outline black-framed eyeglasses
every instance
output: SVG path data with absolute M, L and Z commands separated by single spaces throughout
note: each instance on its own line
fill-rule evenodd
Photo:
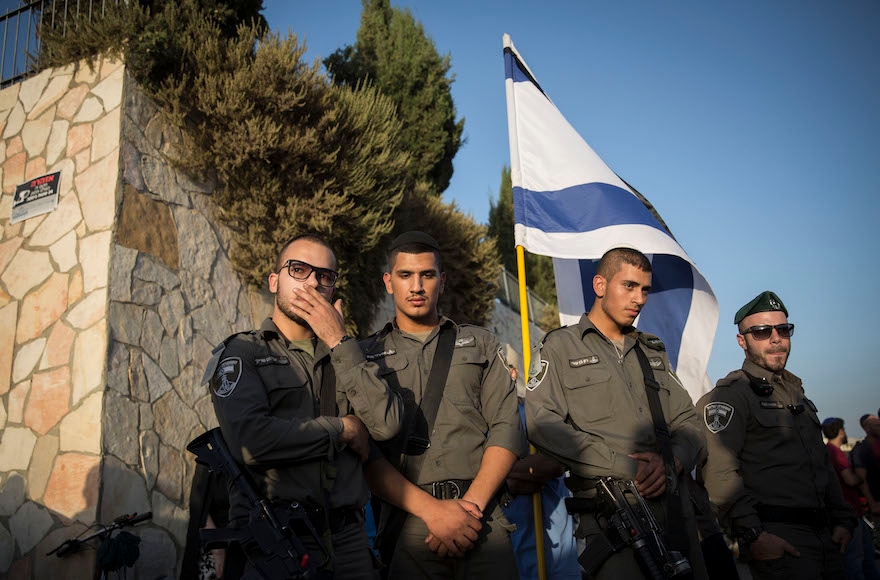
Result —
M 316 280 L 320 286 L 327 287 L 334 287 L 339 275 L 336 271 L 324 268 L 315 267 L 307 263 L 300 261 L 291 259 L 284 263 L 279 271 L 286 269 L 291 277 L 298 281 L 306 281 L 314 271 Z
M 786 324 L 770 325 L 758 325 L 747 328 L 740 332 L 744 335 L 750 333 L 751 333 L 755 339 L 761 341 L 769 339 L 772 335 L 773 330 L 775 329 L 781 338 L 789 338 L 793 335 L 794 329 L 794 324 L 790 323 L 784 323 Z

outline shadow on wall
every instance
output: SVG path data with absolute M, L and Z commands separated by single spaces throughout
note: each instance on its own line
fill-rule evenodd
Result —
M 12 535 L 8 538 L 4 529 L 0 528 L 0 576 L 14 580 L 77 578 L 93 578 L 100 538 L 91 539 L 80 551 L 61 558 L 48 554 L 67 540 L 88 535 L 100 529 L 98 522 L 109 525 L 119 516 L 152 511 L 142 478 L 131 478 L 131 470 L 116 467 L 112 459 L 104 462 L 103 475 L 99 477 L 101 466 L 97 464 L 83 473 L 76 473 L 82 462 L 69 460 L 68 456 L 85 457 L 78 454 L 61 454 L 56 469 L 61 469 L 60 478 L 82 480 L 81 493 L 75 494 L 66 486 L 67 498 L 52 497 L 56 493 L 51 480 L 44 495 L 56 506 L 63 506 L 65 513 L 47 508 L 42 504 L 26 499 L 27 482 L 22 475 L 13 472 L 5 481 L 0 492 L 0 516 L 11 515 L 0 519 Z M 175 578 L 179 555 L 169 532 L 148 521 L 124 530 L 142 539 L 139 545 L 140 556 L 133 569 L 126 569 L 126 577 L 138 580 L 154 580 Z M 95 517 L 100 480 L 104 481 L 102 496 L 103 513 Z M 187 521 L 176 522 L 185 529 Z

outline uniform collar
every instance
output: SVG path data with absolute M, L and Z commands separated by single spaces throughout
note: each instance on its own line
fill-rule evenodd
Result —
M 452 325 L 452 327 L 457 329 L 455 322 L 441 314 L 438 326 L 432 331 L 425 343 L 429 342 L 432 338 L 438 334 L 440 329 L 448 325 Z M 379 337 L 383 338 L 393 331 L 395 331 L 399 334 L 403 334 L 398 325 L 395 317 L 385 325 L 379 333 Z
M 258 333 L 262 339 L 267 341 L 272 340 L 280 340 L 286 349 L 289 349 L 293 343 L 280 331 L 274 321 L 268 316 L 263 322 Z M 318 361 L 329 353 L 329 349 L 321 340 L 316 340 L 314 356 L 314 360 Z M 297 350 L 303 350 L 294 345 L 293 348 Z
M 772 384 L 778 384 L 782 383 L 788 385 L 792 385 L 800 387 L 802 383 L 801 379 L 789 371 L 784 369 L 781 373 L 777 374 L 756 364 L 747 358 L 743 361 L 742 370 L 750 376 L 763 379 Z
M 578 322 L 578 327 L 581 339 L 589 332 L 593 332 L 597 334 L 607 341 L 611 342 L 590 320 L 586 312 L 584 312 Z M 625 341 L 630 338 L 635 342 L 641 334 L 636 327 L 630 326 L 623 334 Z

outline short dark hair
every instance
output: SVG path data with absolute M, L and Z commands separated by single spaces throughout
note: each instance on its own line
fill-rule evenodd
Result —
M 860 417 L 859 422 L 861 427 L 864 428 L 865 423 L 867 420 L 871 415 L 869 414 L 865 414 Z
M 290 239 L 282 246 L 277 255 L 273 272 L 277 273 L 283 266 L 282 258 L 289 246 L 298 241 L 305 240 L 318 244 L 327 248 L 333 254 L 335 265 L 338 269 L 338 261 L 335 253 L 333 249 L 330 245 L 324 238 L 317 234 L 311 233 L 305 233 L 294 236 Z
M 600 260 L 597 267 L 596 274 L 603 277 L 607 280 L 611 280 L 620 270 L 623 264 L 628 264 L 634 266 L 647 273 L 651 273 L 652 269 L 650 261 L 643 253 L 635 249 L 619 247 L 607 251 Z
M 397 257 L 401 253 L 413 254 L 430 253 L 434 255 L 437 266 L 439 272 L 443 272 L 443 267 L 441 254 L 437 249 L 425 244 L 413 242 L 397 246 L 391 250 L 388 255 L 388 271 L 391 272 Z
M 822 429 L 823 433 L 828 440 L 833 439 L 838 436 L 844 425 L 844 420 L 840 418 L 829 418 L 822 422 Z

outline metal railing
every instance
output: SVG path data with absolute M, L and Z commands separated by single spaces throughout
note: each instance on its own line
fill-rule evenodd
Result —
M 40 0 L 28 2 L 22 0 L 19 7 L 7 10 L 0 18 L 0 32 L 2 32 L 2 45 L 0 45 L 0 88 L 4 88 L 35 74 L 40 48 L 40 31 L 43 26 L 60 27 L 63 35 L 67 34 L 70 19 L 75 15 L 86 14 L 90 20 L 104 15 L 106 5 L 118 4 L 121 0 Z
M 520 297 L 517 277 L 503 268 L 499 280 L 499 289 L 497 297 L 500 301 L 516 313 L 520 313 Z M 528 287 L 526 296 L 527 300 L 528 315 L 529 321 L 537 325 L 548 303 L 534 294 Z

